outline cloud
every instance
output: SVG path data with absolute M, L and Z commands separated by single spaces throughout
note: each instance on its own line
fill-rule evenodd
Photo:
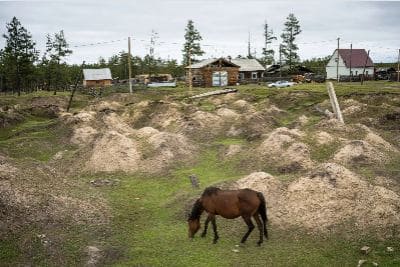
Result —
M 196 27 L 203 37 L 203 49 L 207 52 L 205 57 L 246 54 L 248 34 L 251 33 L 252 48 L 260 55 L 263 47 L 263 24 L 265 19 L 278 37 L 282 31 L 284 21 L 289 13 L 294 13 L 300 22 L 302 33 L 298 36 L 299 52 L 302 59 L 330 55 L 336 47 L 336 38 L 341 37 L 341 47 L 347 47 L 353 42 L 353 47 L 370 49 L 374 60 L 379 61 L 395 60 L 399 42 L 398 33 L 400 2 L 370 2 L 268 1 L 240 1 L 236 0 L 208 1 L 175 1 L 167 0 L 161 1 L 149 0 L 147 1 L 55 1 L 48 2 L 36 1 L 0 2 L 0 33 L 5 33 L 5 24 L 15 15 L 32 34 L 40 50 L 44 51 L 45 35 L 63 29 L 70 44 L 75 52 L 70 57 L 68 62 L 79 63 L 83 60 L 94 62 L 101 56 L 106 58 L 123 50 L 127 50 L 126 40 L 105 44 L 99 44 L 84 47 L 80 45 L 123 39 L 130 35 L 134 38 L 132 50 L 133 54 L 142 56 L 147 53 L 151 30 L 153 29 L 159 33 L 159 43 L 156 48 L 156 55 L 167 59 L 167 57 L 181 59 L 184 30 L 188 19 L 193 19 Z M 272 47 L 277 48 L 280 42 L 279 37 Z M 0 47 L 4 47 L 4 39 L 0 39 Z

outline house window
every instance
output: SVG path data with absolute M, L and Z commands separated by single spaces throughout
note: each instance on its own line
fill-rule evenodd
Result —
M 252 72 L 252 77 L 251 75 L 252 79 L 257 79 L 258 77 L 258 73 L 256 72 Z
M 366 71 L 366 76 L 368 76 L 368 71 Z
M 244 77 L 244 73 L 239 73 L 239 80 L 244 80 L 245 76 Z
M 358 71 L 355 71 L 355 75 L 358 75 Z

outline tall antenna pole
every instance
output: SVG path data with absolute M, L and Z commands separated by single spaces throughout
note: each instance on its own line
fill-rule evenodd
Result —
M 350 44 L 350 82 L 352 82 L 352 44 Z
M 339 82 L 339 46 L 340 38 L 337 38 L 337 63 L 336 61 L 337 65 L 336 67 L 337 71 L 337 82 Z
M 133 93 L 132 88 L 131 71 L 132 73 L 131 66 L 131 39 L 132 38 L 128 37 L 128 68 L 129 84 L 129 92 L 132 94 Z
M 280 69 L 279 67 L 280 79 L 282 76 L 282 44 L 280 44 L 279 47 L 279 61 Z

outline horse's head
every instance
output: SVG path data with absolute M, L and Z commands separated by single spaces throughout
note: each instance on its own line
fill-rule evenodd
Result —
M 194 238 L 194 236 L 198 231 L 200 228 L 200 219 L 190 219 L 188 220 L 189 230 L 189 238 Z

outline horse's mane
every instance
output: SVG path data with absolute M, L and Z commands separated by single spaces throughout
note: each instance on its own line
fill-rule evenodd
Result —
M 192 220 L 199 219 L 204 209 L 200 199 L 197 199 L 193 206 L 191 213 L 189 215 L 189 220 Z
M 211 196 L 221 190 L 222 189 L 220 189 L 216 187 L 207 187 L 204 191 L 202 195 L 202 197 L 207 196 Z

